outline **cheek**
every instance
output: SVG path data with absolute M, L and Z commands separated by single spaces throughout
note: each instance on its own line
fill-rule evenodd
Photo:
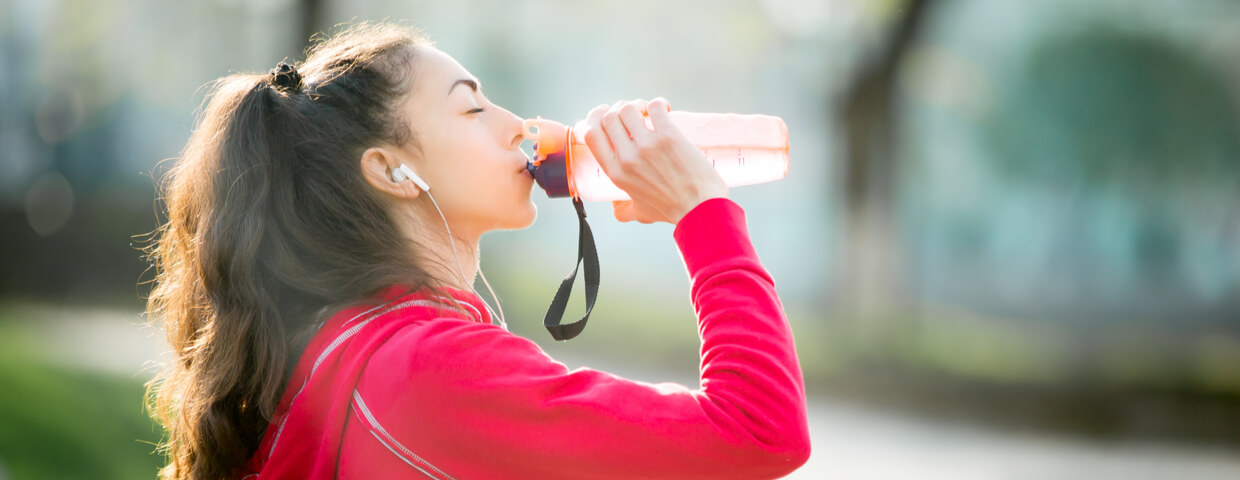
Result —
M 488 211 L 495 212 L 505 210 L 508 204 L 513 203 L 514 195 L 520 187 L 520 179 L 512 172 L 505 171 L 504 167 L 496 164 L 494 152 L 477 151 L 481 149 L 470 149 L 474 151 L 462 152 L 469 156 L 460 157 L 459 171 L 457 173 L 458 187 L 467 194 L 467 200 L 476 211 L 484 212 Z
M 513 161 L 512 152 L 507 152 L 496 146 L 494 138 L 486 137 L 483 129 L 463 128 L 457 131 L 453 142 L 445 142 L 437 145 L 434 161 L 444 174 L 445 184 L 441 191 L 451 189 L 453 207 L 459 214 L 480 220 L 486 218 L 507 224 L 517 217 L 533 216 L 530 194 L 533 182 L 517 174 L 517 162 Z

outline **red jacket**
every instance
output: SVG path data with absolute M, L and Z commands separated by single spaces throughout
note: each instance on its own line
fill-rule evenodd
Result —
M 677 224 L 674 234 L 691 280 L 691 295 L 701 335 L 701 388 L 633 381 L 591 369 L 570 370 L 546 355 L 536 344 L 492 324 L 482 301 L 472 293 L 450 290 L 452 309 L 436 303 L 426 294 L 402 294 L 395 288 L 381 294 L 382 306 L 348 308 L 323 324 L 296 366 L 280 406 L 243 478 L 278 479 L 383 478 L 487 479 L 776 478 L 792 472 L 806 461 L 810 452 L 803 381 L 790 330 L 771 277 L 761 265 L 750 242 L 741 207 L 727 199 L 711 199 L 696 207 Z

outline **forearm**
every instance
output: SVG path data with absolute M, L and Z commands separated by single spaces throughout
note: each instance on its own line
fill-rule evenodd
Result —
M 771 277 L 761 265 L 749 238 L 741 208 L 729 200 L 717 199 L 702 204 L 683 219 L 674 234 L 685 261 L 691 281 L 691 297 L 698 319 L 701 338 L 701 400 L 704 411 L 723 430 L 738 436 L 746 436 L 771 453 L 788 456 L 790 461 L 807 454 L 809 448 L 803 380 L 791 331 Z

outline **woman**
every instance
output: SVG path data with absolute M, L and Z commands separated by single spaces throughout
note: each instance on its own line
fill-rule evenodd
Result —
M 161 319 L 176 358 L 151 385 L 153 410 L 167 430 L 165 479 L 274 478 L 775 478 L 803 465 L 809 450 L 802 379 L 787 323 L 770 278 L 750 245 L 741 208 L 726 198 L 726 185 L 668 120 L 666 102 L 622 102 L 590 112 L 588 144 L 612 179 L 633 198 L 614 207 L 621 221 L 671 222 L 690 277 L 702 340 L 701 389 L 646 384 L 587 369 L 569 371 L 530 342 L 501 329 L 473 290 L 479 236 L 491 230 L 524 228 L 533 223 L 532 180 L 524 171 L 521 119 L 485 99 L 477 80 L 459 64 L 410 29 L 384 24 L 355 26 L 313 47 L 301 66 L 280 65 L 267 75 L 232 75 L 219 81 L 177 166 L 167 175 L 163 197 L 169 215 L 151 252 L 159 273 L 148 307 L 151 317 Z M 648 109 L 653 129 L 643 123 L 642 111 Z

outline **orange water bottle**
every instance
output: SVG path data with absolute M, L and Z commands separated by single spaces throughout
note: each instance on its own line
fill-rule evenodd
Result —
M 788 169 L 789 155 L 788 130 L 782 119 L 767 115 L 745 115 L 730 113 L 702 113 L 671 111 L 668 116 L 690 142 L 700 150 L 728 186 L 733 187 L 774 181 L 785 177 Z M 584 120 L 571 127 L 549 120 L 537 118 L 524 121 L 524 139 L 534 141 L 535 156 L 526 168 L 549 197 L 573 197 L 588 201 L 608 201 L 629 199 L 628 195 L 609 179 L 584 142 L 586 130 Z

